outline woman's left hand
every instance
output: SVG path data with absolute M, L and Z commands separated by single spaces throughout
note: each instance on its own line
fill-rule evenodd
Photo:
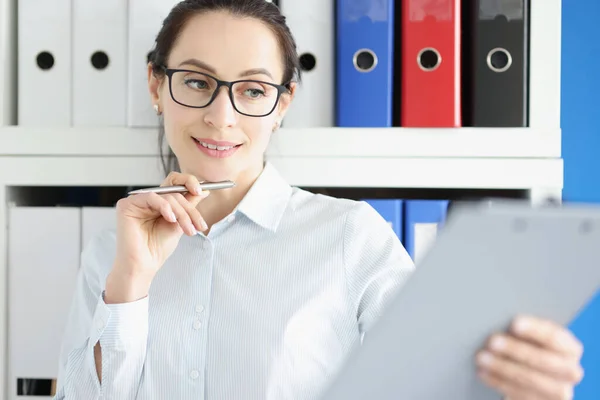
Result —
M 553 322 L 528 316 L 515 318 L 508 333 L 492 335 L 484 348 L 477 354 L 476 362 L 481 378 L 485 383 L 494 388 L 511 400 L 555 400 L 573 399 L 574 387 L 583 379 L 583 371 L 580 362 L 584 347 L 569 330 Z

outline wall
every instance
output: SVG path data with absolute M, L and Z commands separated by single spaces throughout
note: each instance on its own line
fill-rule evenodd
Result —
M 565 181 L 563 193 L 563 202 L 589 202 L 600 203 L 600 26 L 597 19 L 600 14 L 600 0 L 562 0 L 562 49 L 561 106 L 562 152 L 565 164 Z M 575 400 L 591 400 L 600 398 L 600 294 L 570 327 L 585 345 L 583 364 L 587 374 L 576 390 Z

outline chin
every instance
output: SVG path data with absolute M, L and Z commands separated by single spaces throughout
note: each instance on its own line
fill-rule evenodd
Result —
M 209 181 L 213 182 L 227 180 L 233 180 L 233 178 L 237 176 L 236 169 L 229 166 L 224 163 L 220 165 L 214 165 L 218 163 L 206 162 L 202 162 L 195 165 L 193 169 L 189 169 L 191 170 L 193 175 L 197 176 L 201 180 Z
M 179 158 L 182 172 L 194 175 L 200 180 L 215 182 L 218 181 L 231 180 L 235 182 L 243 174 L 254 166 L 253 157 L 250 157 L 244 143 L 238 150 L 227 156 L 216 156 L 209 154 L 205 151 L 199 152 L 195 150 L 191 152 L 187 150 L 182 154 L 183 157 Z
M 201 181 L 209 181 L 213 182 L 227 180 L 234 180 L 240 174 L 241 166 L 233 160 L 217 159 L 210 159 L 194 157 L 194 160 L 189 160 L 181 165 L 181 169 L 184 173 L 188 173 L 194 175 Z

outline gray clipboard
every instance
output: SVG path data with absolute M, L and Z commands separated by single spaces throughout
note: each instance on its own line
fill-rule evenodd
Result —
M 476 374 L 474 355 L 492 332 L 506 329 L 515 315 L 522 312 L 551 319 L 567 326 L 600 288 L 600 208 L 590 206 L 539 208 L 507 202 L 484 207 L 462 205 L 455 208 L 433 246 L 389 307 L 365 338 L 363 345 L 355 350 L 325 393 L 324 400 L 362 400 L 367 399 L 388 400 L 500 400 L 501 396 L 481 383 Z

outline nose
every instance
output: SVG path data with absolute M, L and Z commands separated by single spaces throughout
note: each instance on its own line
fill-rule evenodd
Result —
M 208 108 L 204 119 L 207 124 L 216 128 L 221 129 L 234 126 L 236 122 L 237 115 L 229 96 L 228 89 L 225 87 L 221 87 L 214 100 Z

